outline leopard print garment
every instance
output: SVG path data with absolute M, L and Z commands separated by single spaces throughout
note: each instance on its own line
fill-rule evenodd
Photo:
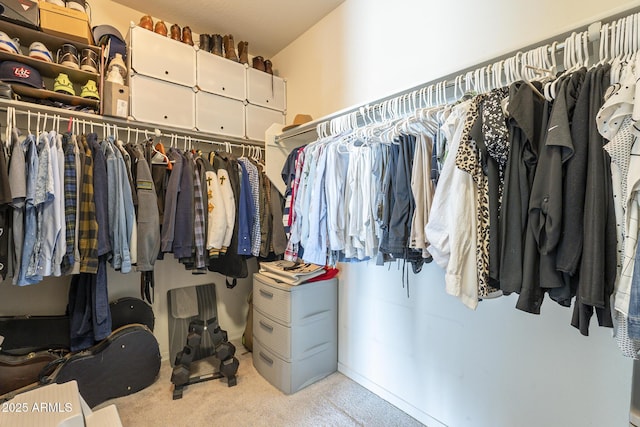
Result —
M 487 99 L 485 95 L 478 95 L 471 103 L 464 126 L 459 147 L 456 156 L 456 165 L 459 169 L 468 173 L 472 176 L 477 190 L 477 244 L 476 249 L 478 273 L 478 298 L 485 298 L 498 290 L 488 285 L 489 273 L 489 203 L 488 178 L 483 172 L 480 160 L 480 154 L 475 141 L 471 138 L 471 130 L 474 124 L 479 117 L 478 106 Z

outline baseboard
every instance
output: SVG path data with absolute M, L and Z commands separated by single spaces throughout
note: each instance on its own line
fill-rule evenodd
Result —
M 413 405 L 407 402 L 400 397 L 392 393 L 358 373 L 339 362 L 338 365 L 338 371 L 398 408 L 415 419 L 429 427 L 447 427 L 447 425 L 434 418 Z

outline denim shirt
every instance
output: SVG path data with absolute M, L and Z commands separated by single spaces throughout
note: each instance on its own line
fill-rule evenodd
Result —
M 38 278 L 27 277 L 27 270 L 36 241 L 37 225 L 37 212 L 35 199 L 37 178 L 39 166 L 39 157 L 37 151 L 35 137 L 30 134 L 22 143 L 26 159 L 26 191 L 24 221 L 24 237 L 19 276 L 16 284 L 22 286 L 34 284 L 39 282 Z
M 109 137 L 108 141 L 103 141 L 101 145 L 107 162 L 108 198 L 109 237 L 111 242 L 113 257 L 111 261 L 113 268 L 124 273 L 131 272 L 131 265 L 130 248 L 133 223 L 135 219 L 133 201 L 125 162 L 121 152 L 115 145 L 113 137 Z

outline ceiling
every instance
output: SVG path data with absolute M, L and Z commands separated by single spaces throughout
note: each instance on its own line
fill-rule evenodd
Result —
M 249 42 L 249 54 L 263 56 L 269 58 L 281 50 L 339 5 L 346 0 L 190 0 L 185 2 L 173 0 L 113 0 L 119 3 L 171 23 L 176 23 L 181 26 L 188 25 L 194 33 L 225 34 L 233 34 L 236 45 L 240 40 Z

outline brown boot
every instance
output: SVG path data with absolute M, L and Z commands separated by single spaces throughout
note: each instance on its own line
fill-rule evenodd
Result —
M 171 39 L 179 41 L 181 41 L 181 30 L 179 25 L 175 24 L 174 23 L 171 27 L 170 31 L 171 33 Z
M 194 44 L 190 27 L 189 26 L 185 26 L 182 30 L 182 42 L 190 45 L 193 46 Z
M 253 68 L 264 72 L 265 71 L 265 67 L 264 58 L 261 56 L 254 56 L 252 62 Z
M 255 68 L 257 70 L 264 71 L 264 58 L 261 56 L 254 56 L 253 59 L 253 68 Z
M 230 35 L 225 35 L 223 41 L 225 52 L 225 58 L 238 62 L 238 58 L 235 49 L 235 43 L 233 37 L 233 35 L 229 34 Z
M 264 70 L 265 72 L 270 74 L 273 75 L 272 63 L 271 60 L 265 60 L 264 63 L 265 68 Z
M 212 53 L 219 56 L 223 56 L 223 37 L 219 34 L 214 34 L 210 36 L 212 41 L 211 44 L 211 53 Z
M 154 32 L 166 37 L 167 35 L 167 29 L 166 24 L 162 21 L 158 21 L 155 25 Z
M 154 29 L 154 25 L 152 17 L 149 15 L 144 15 L 140 20 L 138 25 L 141 27 L 151 31 L 155 30 Z
M 247 42 L 242 41 L 238 43 L 238 50 L 239 62 L 244 64 L 248 64 L 248 42 Z

